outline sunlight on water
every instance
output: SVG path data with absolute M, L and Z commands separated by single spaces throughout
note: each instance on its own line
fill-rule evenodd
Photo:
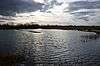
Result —
M 0 48 L 0 58 L 3 54 L 4 56 L 11 55 L 16 57 L 16 60 L 12 59 L 16 62 L 22 63 L 26 63 L 26 66 L 29 63 L 33 63 L 31 64 L 37 63 L 37 65 L 41 65 L 52 64 L 53 66 L 57 64 L 58 65 L 62 63 L 62 66 L 67 65 L 76 65 L 78 66 L 83 65 L 88 66 L 89 64 L 93 64 L 98 65 L 100 60 L 99 55 L 100 57 L 100 45 L 99 47 L 100 41 L 100 35 L 93 32 L 84 32 L 80 31 L 64 30 L 44 30 L 44 29 L 39 33 L 35 33 L 34 34 L 34 29 L 30 29 L 26 30 L 0 30 Z M 33 32 L 30 32 L 30 30 L 33 31 Z M 6 61 L 2 61 L 3 62 L 8 62 Z M 3 37 L 2 35 L 3 33 Z M 0 60 L 1 62 L 1 59 Z

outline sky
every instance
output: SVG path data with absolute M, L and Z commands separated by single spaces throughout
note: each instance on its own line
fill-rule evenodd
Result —
M 100 14 L 99 16 L 100 12 L 100 1 L 98 0 L 1 0 L 0 3 L 0 23 L 9 23 L 11 22 L 24 24 L 25 23 L 30 23 L 32 22 L 40 24 L 51 24 L 68 25 L 100 25 L 100 18 L 99 20 Z

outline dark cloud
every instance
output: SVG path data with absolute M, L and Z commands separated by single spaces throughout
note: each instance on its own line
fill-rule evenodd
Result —
M 100 1 L 95 1 L 91 2 L 87 1 L 75 1 L 77 2 L 73 2 L 69 3 L 69 10 L 72 11 L 83 9 L 100 9 Z
M 4 22 L 6 21 L 0 21 L 0 23 Z
M 94 16 L 98 15 L 95 13 L 97 12 L 96 9 L 100 9 L 100 1 L 76 1 L 74 2 L 70 2 L 69 5 L 69 9 L 68 7 L 70 14 L 71 14 L 75 16 L 79 19 L 82 19 L 86 21 L 89 21 L 89 18 L 93 16 Z
M 15 12 L 19 13 L 24 12 L 30 12 L 38 10 L 41 10 L 42 9 L 42 5 L 44 4 L 34 2 L 31 0 L 27 1 L 21 0 L 0 0 L 0 15 L 9 16 L 13 16 L 17 13 Z
M 74 14 L 76 16 L 86 15 L 95 16 L 95 14 L 96 16 L 95 11 L 82 11 L 78 12 L 73 12 L 69 14 Z

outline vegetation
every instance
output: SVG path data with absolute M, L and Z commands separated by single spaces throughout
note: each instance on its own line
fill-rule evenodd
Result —
M 31 24 L 19 24 L 15 25 L 5 24 L 0 24 L 0 29 L 39 29 L 37 28 L 46 29 L 58 29 L 71 30 L 92 30 L 96 29 L 100 30 L 100 26 L 77 26 L 71 25 L 67 26 L 63 25 L 65 26 L 61 25 L 45 25 Z

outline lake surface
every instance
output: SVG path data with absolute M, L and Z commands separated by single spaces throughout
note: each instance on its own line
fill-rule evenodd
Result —
M 9 55 L 12 56 L 12 55 L 16 56 L 16 59 L 17 63 L 15 63 L 15 66 L 34 66 L 32 65 L 41 66 L 100 66 L 100 35 L 93 32 L 73 31 L 75 30 L 56 30 L 50 29 L 52 30 L 42 29 L 37 30 L 31 29 L 24 30 L 24 29 L 22 30 L 0 30 L 0 57 Z M 0 63 L 5 63 L 8 61 L 2 61 L 0 58 Z M 37 33 L 33 31 L 38 31 Z

